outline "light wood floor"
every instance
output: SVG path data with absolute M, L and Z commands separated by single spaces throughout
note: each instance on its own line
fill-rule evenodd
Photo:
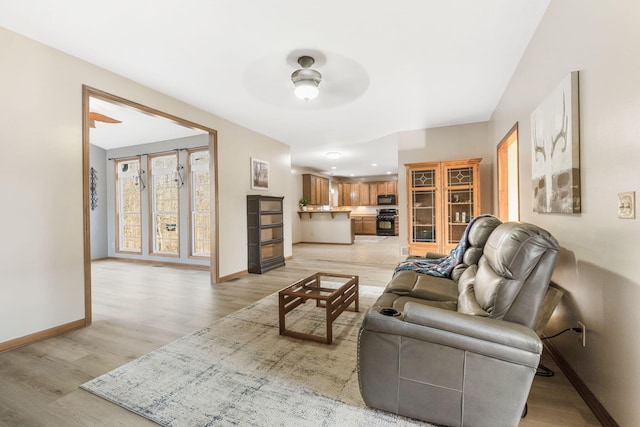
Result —
M 0 426 L 139 426 L 156 425 L 143 418 L 79 389 L 79 385 L 193 331 L 197 330 L 226 315 L 276 291 L 296 280 L 318 271 L 350 273 L 360 275 L 360 284 L 383 287 L 388 282 L 394 265 L 400 260 L 397 238 L 389 238 L 381 242 L 358 241 L 353 246 L 300 244 L 294 246 L 293 258 L 286 266 L 262 275 L 250 275 L 219 285 L 210 285 L 208 271 L 134 264 L 109 260 L 93 263 L 93 324 L 89 327 L 14 350 L 0 354 Z M 543 356 L 543 363 L 555 371 L 557 375 L 550 378 L 536 377 L 529 400 L 529 413 L 520 426 L 594 426 L 599 425 L 589 410 L 550 358 Z

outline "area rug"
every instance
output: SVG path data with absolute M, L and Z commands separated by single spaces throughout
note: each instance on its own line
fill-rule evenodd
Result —
M 381 288 L 360 286 L 360 313 L 344 311 L 333 325 L 333 345 L 279 336 L 277 292 L 192 334 L 188 335 L 84 384 L 81 388 L 164 426 L 356 426 L 429 425 L 365 407 L 359 392 L 356 365 L 357 335 L 362 316 L 380 294 Z M 324 335 L 325 327 L 324 309 L 315 307 L 315 303 L 310 301 L 287 314 L 287 328 L 301 332 Z

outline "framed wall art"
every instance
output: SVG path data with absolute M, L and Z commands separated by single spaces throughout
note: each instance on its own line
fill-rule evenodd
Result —
M 269 162 L 261 160 L 255 158 L 251 158 L 251 189 L 256 190 L 268 190 L 269 186 Z
M 534 212 L 569 213 L 581 213 L 579 146 L 579 116 L 578 71 L 570 73 L 536 109 L 531 115 L 533 208 Z

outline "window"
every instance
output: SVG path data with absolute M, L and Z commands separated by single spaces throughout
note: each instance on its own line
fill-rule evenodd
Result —
M 203 151 L 195 151 L 189 152 L 189 169 L 190 179 L 189 183 L 190 193 L 190 208 L 191 214 L 190 218 L 191 240 L 190 255 L 194 257 L 210 257 L 210 185 L 209 162 L 209 153 L 207 149 Z
M 179 255 L 179 189 L 182 185 L 183 181 L 176 153 L 149 156 L 151 178 L 150 183 L 150 193 L 152 213 L 151 224 L 151 253 L 161 255 Z
M 141 192 L 144 188 L 144 183 L 142 177 L 143 172 L 140 168 L 140 159 L 124 159 L 115 161 L 116 171 L 116 195 L 117 251 L 138 253 L 142 253 L 142 235 Z

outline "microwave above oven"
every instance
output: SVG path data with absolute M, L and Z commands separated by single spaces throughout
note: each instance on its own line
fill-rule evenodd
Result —
M 393 193 L 389 195 L 378 195 L 377 198 L 377 204 L 380 205 L 396 205 L 396 197 Z

